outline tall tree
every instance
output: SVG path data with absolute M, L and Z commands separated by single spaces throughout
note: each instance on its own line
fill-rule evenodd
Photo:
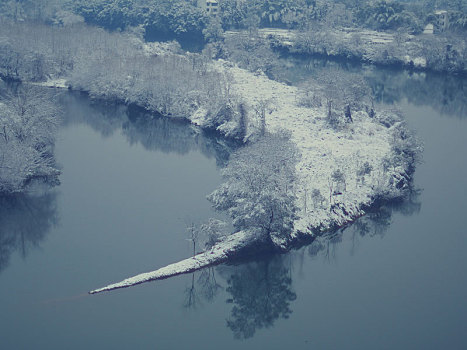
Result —
M 265 136 L 254 144 L 245 147 L 233 154 L 227 166 L 223 171 L 224 183 L 208 197 L 217 210 L 226 210 L 232 218 L 234 227 L 238 230 L 248 230 L 260 234 L 263 238 L 271 243 L 278 245 L 286 238 L 293 228 L 293 222 L 296 210 L 294 188 L 295 176 L 295 165 L 298 159 L 297 149 L 286 135 L 275 134 Z

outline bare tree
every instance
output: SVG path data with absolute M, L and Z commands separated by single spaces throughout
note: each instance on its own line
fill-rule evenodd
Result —
M 271 113 L 273 110 L 273 100 L 271 99 L 259 99 L 253 107 L 254 110 L 257 118 L 259 119 L 259 136 L 264 136 L 266 132 L 266 115 L 267 113 Z
M 193 247 L 193 256 L 197 255 L 196 254 L 196 246 L 198 241 L 199 235 L 199 227 L 193 222 L 191 222 L 187 227 L 188 236 L 187 240 L 191 242 Z

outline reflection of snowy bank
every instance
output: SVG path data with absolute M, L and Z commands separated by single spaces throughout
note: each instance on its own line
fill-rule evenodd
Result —
M 221 61 L 215 64 L 215 70 L 230 74 L 233 78 L 232 91 L 243 101 L 246 110 L 250 111 L 247 119 L 251 125 L 262 120 L 255 120 L 254 112 L 259 104 L 268 101 L 267 113 L 263 113 L 266 131 L 272 133 L 285 129 L 290 133 L 292 141 L 300 151 L 300 158 L 296 166 L 296 195 L 297 218 L 294 223 L 294 230 L 288 238 L 276 243 L 286 248 L 304 238 L 312 239 L 324 232 L 344 225 L 365 214 L 365 210 L 377 199 L 391 199 L 401 197 L 408 192 L 418 145 L 407 131 L 403 120 L 394 113 L 377 113 L 372 117 L 366 112 L 360 111 L 352 114 L 353 122 L 344 124 L 337 128 L 330 127 L 326 107 L 310 108 L 299 106 L 298 99 L 300 91 L 296 88 L 273 81 L 262 75 L 254 74 Z M 191 272 L 204 267 L 224 262 L 255 242 L 254 237 L 241 232 L 232 235 L 209 250 L 196 256 L 151 272 L 142 274 L 91 292 L 96 293 Z M 193 114 L 191 121 L 202 126 L 209 116 L 203 114 L 203 108 Z
M 46 237 L 50 229 L 56 224 L 58 219 L 57 212 L 56 193 L 51 192 L 43 193 L 39 190 L 34 193 L 24 194 L 17 194 L 9 196 L 0 196 L 0 272 L 8 266 L 10 258 L 16 251 L 20 253 L 24 259 L 32 248 L 37 248 Z

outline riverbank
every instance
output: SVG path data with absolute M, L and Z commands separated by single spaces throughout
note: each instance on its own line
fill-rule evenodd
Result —
M 258 30 L 258 34 L 263 38 L 269 41 L 272 47 L 292 54 L 342 58 L 383 66 L 397 66 L 419 70 L 428 70 L 458 74 L 467 74 L 467 61 L 466 50 L 467 44 L 464 38 L 460 37 L 428 34 L 412 35 L 401 33 L 380 32 L 365 29 L 347 28 L 336 28 L 332 29 L 318 27 L 305 31 L 266 28 Z M 226 32 L 226 36 L 244 35 L 244 32 Z

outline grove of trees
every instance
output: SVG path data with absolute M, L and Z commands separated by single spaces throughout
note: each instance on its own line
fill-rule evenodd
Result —
M 248 123 L 247 117 L 248 111 L 239 98 L 231 90 L 231 76 L 207 67 L 209 58 L 201 54 L 179 55 L 177 51 L 179 46 L 175 44 L 153 50 L 151 45 L 145 46 L 141 39 L 130 33 L 110 33 L 100 29 L 77 24 L 63 28 L 52 27 L 40 24 L 0 23 L 0 75 L 7 79 L 26 81 L 43 81 L 51 77 L 66 77 L 73 88 L 88 92 L 94 98 L 102 98 L 115 100 L 130 104 L 135 104 L 150 111 L 174 118 L 186 118 L 200 113 L 200 119 L 196 122 L 205 128 L 216 130 L 230 138 L 244 140 Z
M 57 184 L 60 172 L 55 164 L 54 151 L 55 137 L 59 122 L 59 113 L 51 97 L 30 87 L 21 87 L 13 93 L 4 92 L 0 102 L 0 194 L 10 194 L 21 192 L 30 184 L 37 181 L 45 182 L 51 184 Z

